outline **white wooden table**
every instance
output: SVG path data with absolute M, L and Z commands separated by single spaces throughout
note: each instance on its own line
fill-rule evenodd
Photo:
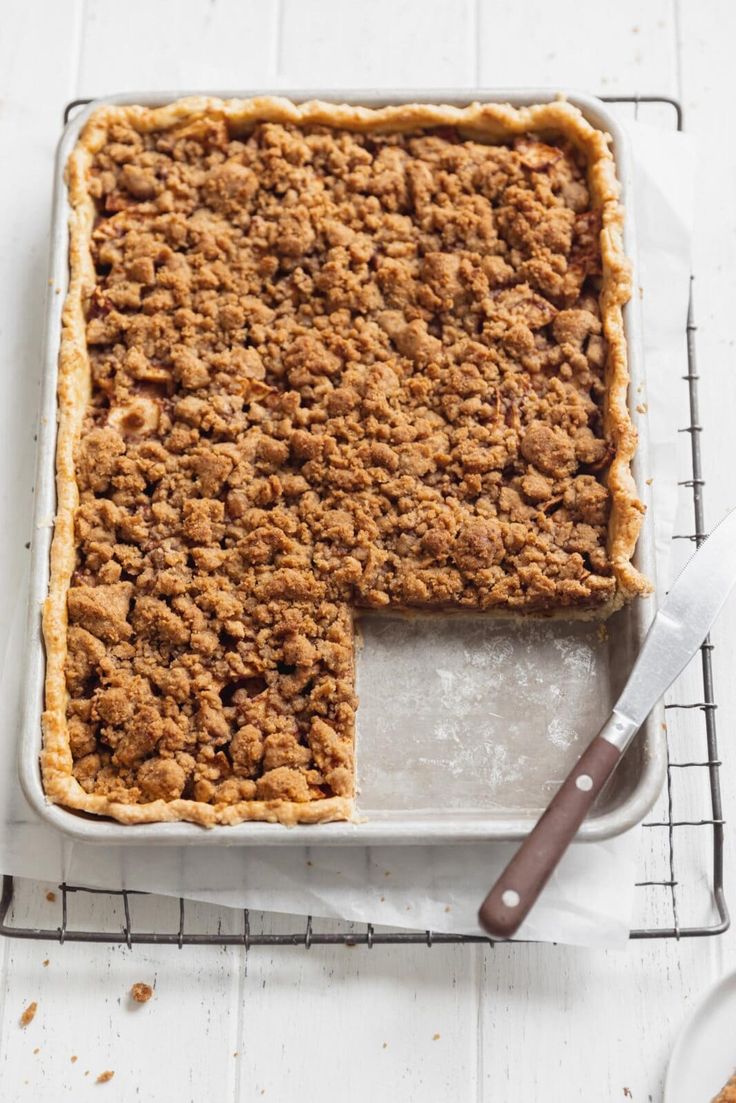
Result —
M 242 951 L 210 948 L 134 949 L 6 942 L 0 945 L 0 1098 L 6 1103 L 40 1098 L 175 1101 L 332 1100 L 446 1103 L 485 1100 L 493 1103 L 658 1101 L 672 1037 L 688 1006 L 713 979 L 736 964 L 736 933 L 714 940 L 633 944 L 622 954 L 539 946 L 416 948 L 252 950 L 246 976 Z M 588 0 L 195 0 L 4 0 L 0 21 L 0 205 L 5 223 L 0 261 L 0 363 L 4 392 L 0 428 L 13 459 L 0 484 L 0 518 L 28 540 L 33 423 L 40 358 L 52 154 L 64 103 L 75 97 L 129 90 L 550 85 L 607 93 L 664 93 L 683 99 L 687 128 L 702 139 L 696 257 L 708 519 L 715 520 L 735 501 L 732 440 L 736 411 L 734 308 L 736 300 L 736 151 L 731 124 L 736 103 L 732 55 L 736 10 L 727 0 Z M 736 755 L 728 740 L 736 725 L 736 695 L 730 657 L 736 630 L 736 606 L 732 602 L 714 634 L 726 815 L 736 810 Z M 25 886 L 17 922 L 56 923 L 46 886 Z M 132 982 L 156 982 L 155 1000 L 134 1010 L 125 997 Z M 172 921 L 170 901 L 145 900 L 148 925 Z M 0 593 L 0 629 L 6 629 L 17 577 Z M 38 1000 L 36 1020 L 23 1032 L 18 1018 L 29 1001 Z M 727 882 L 736 884 L 736 860 L 728 849 Z M 0 542 L 0 570 L 7 579 L 6 543 Z M 107 1084 L 94 1083 L 106 1068 L 116 1073 Z M 206 923 L 206 907 L 189 912 Z

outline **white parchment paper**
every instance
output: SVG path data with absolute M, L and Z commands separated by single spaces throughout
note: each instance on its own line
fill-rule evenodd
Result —
M 71 842 L 40 822 L 26 804 L 17 779 L 15 745 L 18 733 L 26 579 L 14 518 L 3 516 L 0 502 L 0 549 L 2 561 L 12 563 L 8 576 L 17 593 L 16 610 L 0 648 L 5 654 L 0 684 L 5 722 L 0 738 L 0 871 L 16 875 L 107 888 L 125 887 L 187 897 L 232 906 L 448 932 L 477 933 L 476 907 L 515 848 L 510 844 L 439 847 L 180 848 L 143 846 L 101 847 Z M 688 137 L 633 123 L 629 127 L 634 150 L 636 218 L 643 316 L 647 394 L 640 397 L 648 405 L 659 586 L 667 583 L 670 539 L 677 506 L 678 450 L 676 428 L 681 423 L 680 390 L 675 383 L 685 370 L 684 330 L 687 310 L 693 201 L 694 156 Z M 607 843 L 573 845 L 520 933 L 520 937 L 600 947 L 624 946 L 631 922 L 637 838 L 635 831 Z

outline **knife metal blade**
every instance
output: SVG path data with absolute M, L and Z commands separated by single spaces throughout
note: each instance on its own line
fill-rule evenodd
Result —
M 692 658 L 702 643 L 736 582 L 736 508 L 716 526 L 685 566 L 657 611 L 624 689 L 614 707 L 612 720 L 600 734 L 609 741 L 623 750 L 633 734 L 642 724 L 656 703 Z

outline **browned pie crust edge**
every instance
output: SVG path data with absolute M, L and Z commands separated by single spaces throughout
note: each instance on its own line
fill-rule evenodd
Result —
M 166 128 L 204 114 L 217 114 L 235 126 L 261 121 L 302 124 L 321 124 L 363 131 L 450 125 L 499 141 L 530 132 L 536 135 L 557 134 L 568 138 L 585 153 L 593 205 L 602 212 L 601 245 L 603 277 L 600 306 L 608 353 L 604 424 L 615 451 L 607 478 L 611 497 L 609 549 L 617 586 L 614 598 L 603 607 L 576 614 L 600 620 L 651 587 L 631 562 L 644 513 L 629 467 L 638 443 L 626 403 L 629 377 L 622 311 L 631 294 L 631 271 L 623 249 L 623 212 L 609 137 L 586 121 L 579 110 L 563 100 L 518 108 L 503 104 L 473 103 L 461 108 L 434 104 L 406 104 L 376 108 L 312 101 L 297 105 L 280 97 L 224 100 L 194 96 L 157 108 L 134 106 L 103 106 L 91 114 L 68 161 L 70 280 L 63 311 L 58 385 L 57 510 L 50 560 L 50 588 L 43 612 L 43 632 L 46 650 L 45 704 L 41 761 L 44 788 L 49 800 L 67 807 L 110 817 L 124 824 L 185 821 L 207 826 L 257 820 L 287 824 L 323 822 L 353 818 L 353 800 L 337 797 L 305 803 L 285 801 L 246 801 L 220 808 L 201 802 L 181 799 L 130 805 L 85 792 L 73 776 L 66 716 L 67 694 L 65 679 L 68 586 L 75 566 L 74 517 L 79 498 L 73 456 L 90 393 L 90 368 L 85 335 L 85 304 L 96 283 L 89 245 L 94 222 L 94 204 L 87 186 L 87 171 L 95 153 L 105 144 L 109 124 L 121 120 L 142 131 Z

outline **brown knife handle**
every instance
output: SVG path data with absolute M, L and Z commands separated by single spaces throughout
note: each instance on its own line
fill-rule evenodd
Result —
M 524 841 L 485 899 L 479 911 L 479 924 L 493 937 L 503 939 L 512 937 L 533 906 L 602 789 L 620 761 L 622 751 L 599 734 L 583 754 L 528 837 Z

